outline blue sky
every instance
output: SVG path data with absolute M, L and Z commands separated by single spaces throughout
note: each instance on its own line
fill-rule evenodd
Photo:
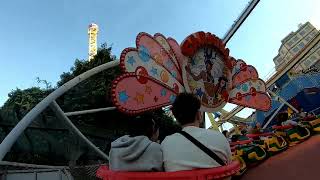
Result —
M 46 80 L 55 85 L 61 73 L 69 70 L 76 58 L 87 59 L 88 48 L 87 27 L 92 22 L 98 23 L 100 29 L 98 40 L 98 45 L 106 42 L 113 47 L 113 53 L 118 57 L 123 48 L 135 45 L 135 36 L 142 31 L 152 34 L 159 32 L 167 36 L 174 37 L 179 43 L 189 34 L 200 30 L 214 33 L 221 38 L 247 4 L 248 0 L 138 0 L 53 0 L 30 0 L 26 1 L 20 0 L 1 1 L 0 12 L 0 98 L 0 106 L 7 100 L 7 94 L 13 89 L 18 88 L 22 89 L 37 85 L 36 76 Z M 320 14 L 316 9 L 320 4 L 317 0 L 307 0 L 303 1 L 297 0 L 266 0 L 260 2 L 253 12 L 228 44 L 232 56 L 243 59 L 248 63 L 256 67 L 262 79 L 274 66 L 272 59 L 276 55 L 282 39 L 290 32 L 296 30 L 299 23 L 310 21 L 319 28 Z M 247 115 L 250 111 L 246 110 L 242 115 Z M 233 108 L 229 104 L 226 109 Z

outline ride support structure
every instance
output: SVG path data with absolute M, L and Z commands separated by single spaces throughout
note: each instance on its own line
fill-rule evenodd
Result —
M 103 64 L 85 72 L 74 78 L 58 88 L 50 94 L 39 103 L 21 119 L 18 123 L 10 132 L 0 144 L 0 161 L 2 161 L 7 152 L 11 149 L 12 146 L 23 132 L 40 113 L 50 106 L 55 110 L 57 115 L 67 123 L 75 133 L 104 159 L 108 159 L 108 156 L 101 151 L 84 136 L 81 133 L 66 117 L 74 115 L 81 114 L 93 113 L 101 111 L 106 111 L 115 109 L 114 107 L 110 107 L 92 110 L 85 110 L 81 111 L 64 113 L 59 106 L 55 101 L 58 98 L 66 92 L 81 82 L 98 73 L 108 69 L 119 65 L 120 61 L 119 60 L 116 60 Z M 225 44 L 229 41 L 236 31 L 241 25 L 255 7 L 258 4 L 259 0 L 252 0 L 247 7 L 239 17 L 235 23 L 230 29 L 223 39 L 223 43 Z M 97 42 L 98 26 L 95 24 L 91 24 L 88 31 L 89 37 L 89 62 L 96 55 L 97 51 Z
M 98 25 L 93 23 L 91 24 L 90 24 L 88 29 L 89 41 L 89 59 L 87 60 L 91 61 L 97 53 L 97 37 L 99 30 Z

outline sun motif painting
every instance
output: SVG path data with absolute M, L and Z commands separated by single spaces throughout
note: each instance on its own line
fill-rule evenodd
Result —
M 182 48 L 182 53 L 188 58 L 183 68 L 184 85 L 187 91 L 192 92 L 198 96 L 202 103 L 202 111 L 213 111 L 217 110 L 221 108 L 225 105 L 228 100 L 229 96 L 229 92 L 232 87 L 231 86 L 232 79 L 231 78 L 231 69 L 228 49 L 223 46 L 221 41 L 216 37 L 210 33 L 204 34 L 203 32 L 199 32 L 198 34 L 187 37 L 181 46 Z M 213 42 L 208 43 L 207 39 L 209 39 Z M 191 47 L 190 44 L 199 44 Z M 198 36 L 199 38 L 194 37 Z M 203 36 L 203 38 L 199 37 Z

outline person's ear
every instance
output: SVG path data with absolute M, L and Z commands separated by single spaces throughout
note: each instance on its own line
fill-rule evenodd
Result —
M 202 115 L 203 113 L 199 111 L 197 113 L 197 121 L 201 124 L 203 121 L 203 116 Z

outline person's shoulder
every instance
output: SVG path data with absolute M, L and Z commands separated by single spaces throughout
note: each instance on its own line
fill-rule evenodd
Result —
M 174 133 L 174 134 L 164 137 L 166 138 L 161 142 L 161 146 L 164 146 L 173 142 L 176 142 L 177 136 L 178 138 L 178 133 Z
M 200 128 L 196 131 L 198 131 L 203 134 L 206 134 L 212 136 L 221 136 L 219 135 L 223 136 L 224 135 L 220 132 L 216 130 L 204 129 L 205 128 Z
M 148 150 L 154 153 L 162 153 L 162 149 L 160 144 L 155 142 L 153 142 L 149 145 Z
M 207 139 L 210 139 L 210 141 L 213 139 L 217 140 L 218 139 L 222 140 L 223 141 L 227 142 L 227 140 L 225 136 L 219 131 L 206 129 L 203 129 L 201 132 L 201 137 L 203 137 Z

